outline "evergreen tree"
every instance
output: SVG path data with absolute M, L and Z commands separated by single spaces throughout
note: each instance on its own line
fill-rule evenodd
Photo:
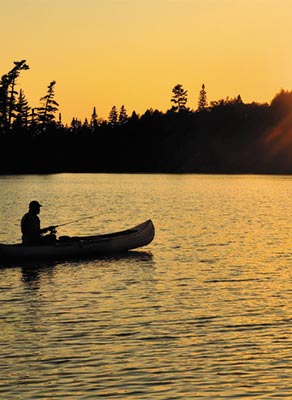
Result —
M 207 109 L 208 105 L 206 92 L 205 87 L 205 85 L 203 84 L 199 94 L 198 107 L 198 111 L 203 111 Z
M 30 108 L 27 100 L 22 89 L 20 89 L 18 100 L 15 107 L 16 111 L 16 114 L 14 124 L 17 128 L 26 128 L 28 127 L 28 123 Z
M 76 118 L 73 117 L 73 118 L 71 122 L 71 130 L 75 130 L 74 131 L 80 128 L 81 128 L 82 124 L 80 120 Z
M 108 121 L 110 126 L 113 127 L 117 126 L 118 122 L 118 112 L 116 106 L 113 106 L 109 114 Z
M 37 115 L 35 111 L 35 108 L 32 108 L 30 114 L 28 116 L 28 120 L 31 133 L 33 134 L 37 133 L 38 130 L 37 121 L 38 120 Z
M 4 130 L 7 126 L 7 120 L 8 122 L 7 114 L 8 116 L 7 110 L 8 98 L 8 94 L 9 80 L 8 75 L 3 75 L 0 82 L 0 128 Z
M 38 118 L 44 129 L 49 125 L 54 123 L 55 115 L 55 114 L 58 109 L 59 104 L 54 100 L 55 95 L 54 91 L 54 87 L 56 83 L 56 81 L 52 81 L 48 86 L 47 95 L 46 95 L 39 100 L 42 102 L 42 107 L 38 107 Z
M 93 114 L 92 112 L 90 123 L 90 127 L 92 131 L 95 131 L 98 126 L 98 121 L 97 116 L 98 118 L 96 111 L 96 107 L 93 108 Z
M 136 123 L 140 120 L 140 118 L 139 114 L 138 114 L 134 111 L 133 111 L 129 119 L 127 120 L 130 122 L 135 124 Z
M 89 121 L 87 117 L 85 117 L 84 121 L 81 126 L 80 130 L 81 134 L 85 136 L 86 135 L 92 132 L 92 129 Z
M 128 121 L 128 117 L 127 112 L 123 104 L 120 109 L 118 121 L 119 125 L 123 125 L 124 124 Z
M 26 70 L 30 67 L 26 64 L 26 60 L 23 60 L 19 62 L 14 62 L 14 66 L 6 75 L 2 76 L 0 83 L 0 127 L 9 130 L 11 126 L 13 118 L 15 117 L 16 105 L 16 96 L 18 93 L 15 89 L 16 81 L 19 75 L 21 70 Z
M 240 95 L 238 95 L 236 99 L 236 103 L 239 104 L 243 104 L 243 103 L 242 99 Z
M 64 127 L 62 120 L 62 115 L 60 112 L 58 115 L 58 119 L 57 126 L 60 128 Z
M 171 99 L 171 102 L 175 104 L 174 105 L 172 108 L 173 111 L 175 111 L 179 112 L 187 109 L 186 107 L 187 99 L 187 95 L 188 91 L 183 89 L 183 87 L 181 84 L 177 84 L 172 90 L 173 95 Z

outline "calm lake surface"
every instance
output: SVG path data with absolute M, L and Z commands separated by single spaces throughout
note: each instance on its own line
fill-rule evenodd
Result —
M 0 176 L 0 243 L 18 242 L 20 238 L 19 222 L 31 199 L 40 200 L 42 226 L 63 223 L 89 216 L 93 218 L 59 227 L 58 235 L 105 233 L 131 227 L 151 217 L 156 229 L 156 237 L 150 245 L 125 257 L 104 258 L 93 261 L 65 262 L 29 267 L 0 267 L 0 398 L 25 400 L 54 399 L 238 399 L 267 399 L 292 398 L 292 252 L 291 248 L 292 220 L 292 176 L 158 175 L 60 174 L 43 176 Z

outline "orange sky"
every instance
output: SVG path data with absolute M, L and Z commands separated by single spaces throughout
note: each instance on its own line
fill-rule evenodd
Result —
M 188 107 L 197 109 L 198 94 L 204 82 L 209 101 L 241 95 L 243 101 L 269 102 L 281 88 L 292 90 L 292 0 L 0 0 L 1 24 L 0 75 L 5 74 L 13 65 L 13 61 L 27 60 L 31 70 L 22 72 L 18 82 L 32 107 L 39 106 L 39 98 L 45 95 L 48 84 L 53 80 L 57 81 L 55 90 L 64 122 L 70 123 L 73 116 L 82 119 L 90 117 L 94 105 L 99 117 L 107 118 L 112 105 L 119 109 L 123 104 L 130 115 L 133 110 L 141 114 L 148 108 L 158 109 L 164 112 L 171 107 L 171 89 L 179 82 L 188 92 Z

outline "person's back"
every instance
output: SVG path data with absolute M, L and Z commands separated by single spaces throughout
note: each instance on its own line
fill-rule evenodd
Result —
M 41 205 L 36 201 L 31 201 L 29 205 L 29 210 L 22 218 L 21 222 L 22 242 L 25 246 L 26 245 L 52 244 L 56 242 L 55 227 L 51 226 L 43 229 L 41 229 L 40 224 L 40 220 L 38 216 L 40 209 Z M 43 233 L 48 232 L 50 230 L 51 234 L 43 236 Z
M 21 221 L 22 243 L 27 245 L 32 244 L 39 244 L 41 240 L 40 225 L 40 221 L 38 216 L 34 213 L 30 211 L 23 216 L 23 217 Z

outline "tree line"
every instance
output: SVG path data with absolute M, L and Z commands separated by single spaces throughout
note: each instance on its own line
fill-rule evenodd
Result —
M 31 108 L 22 89 L 18 92 L 16 89 L 16 84 L 21 71 L 28 70 L 29 66 L 24 60 L 14 62 L 13 68 L 6 74 L 2 76 L 0 83 L 0 128 L 2 133 L 20 129 L 30 129 L 31 134 L 38 134 L 45 131 L 48 128 L 63 126 L 61 113 L 58 114 L 58 118 L 56 121 L 56 115 L 59 105 L 55 99 L 54 87 L 57 81 L 53 81 L 48 85 L 46 95 L 40 98 L 40 106 Z M 94 130 L 99 125 L 108 125 L 112 127 L 126 123 L 129 119 L 126 108 L 123 104 L 119 110 L 115 105 L 111 108 L 107 121 L 97 117 L 96 107 L 94 107 L 89 121 L 87 117 L 83 122 L 74 116 L 68 129 L 74 130 L 81 127 L 89 127 Z M 178 84 L 173 88 L 171 101 L 173 104 L 171 110 L 179 112 L 189 110 L 186 106 L 188 100 L 187 95 L 187 90 L 184 90 L 181 84 Z M 201 111 L 207 107 L 207 101 L 205 87 L 206 86 L 202 85 L 198 105 L 198 110 Z
M 198 95 L 197 110 L 188 108 L 188 92 L 180 83 L 173 87 L 170 100 L 171 108 L 165 112 L 149 109 L 139 116 L 134 110 L 129 117 L 123 104 L 119 110 L 115 105 L 111 109 L 107 120 L 99 119 L 94 106 L 90 119 L 82 121 L 74 117 L 69 126 L 63 124 L 54 92 L 56 81 L 51 81 L 47 87 L 46 93 L 41 97 L 39 106 L 32 108 L 29 104 L 22 89 L 16 90 L 17 80 L 21 72 L 30 68 L 25 60 L 21 60 L 6 74 L 0 79 L 0 144 L 2 151 L 0 162 L 0 174 L 72 172 L 81 172 L 212 173 L 292 173 L 292 91 L 282 90 L 275 95 L 270 104 L 244 103 L 240 96 L 208 102 L 206 89 L 204 83 Z

